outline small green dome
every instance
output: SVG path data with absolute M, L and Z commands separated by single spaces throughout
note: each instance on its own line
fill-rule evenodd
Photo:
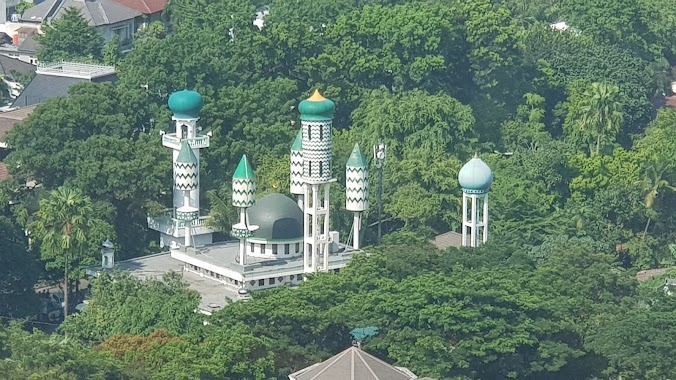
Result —
M 189 90 L 181 90 L 183 91 L 178 91 L 171 94 L 168 101 L 168 105 L 172 112 L 176 118 L 187 118 L 191 119 L 195 118 L 199 118 L 199 114 L 204 104 L 203 98 L 198 92 Z
M 458 180 L 463 191 L 467 193 L 483 193 L 487 192 L 491 185 L 493 180 L 493 174 L 489 166 L 482 160 L 476 156 L 463 166 L 459 172 Z
M 327 120 L 331 120 L 333 117 L 335 109 L 335 105 L 333 101 L 325 98 L 320 94 L 319 90 L 315 90 L 314 94 L 309 98 L 300 102 L 298 108 L 301 115 L 301 120 L 316 121 Z
M 290 240 L 303 238 L 303 213 L 294 200 L 280 193 L 271 193 L 257 200 L 255 205 L 248 209 L 249 224 L 259 226 L 258 230 L 255 231 L 253 239 L 259 239 L 271 242 L 278 240 Z

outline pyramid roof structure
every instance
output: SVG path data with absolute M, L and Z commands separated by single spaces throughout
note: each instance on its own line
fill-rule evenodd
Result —
M 320 363 L 311 366 L 296 372 L 289 375 L 289 380 L 414 380 L 418 377 L 405 368 L 393 366 L 374 356 L 353 346 Z

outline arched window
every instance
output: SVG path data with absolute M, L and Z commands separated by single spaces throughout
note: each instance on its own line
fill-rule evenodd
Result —
M 181 128 L 181 138 L 183 139 L 187 139 L 188 137 L 188 126 L 186 125 L 182 125 Z

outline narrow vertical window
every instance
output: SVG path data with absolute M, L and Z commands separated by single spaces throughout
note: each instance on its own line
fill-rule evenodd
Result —
M 322 140 L 323 140 L 323 125 L 320 124 L 319 127 L 319 139 Z
M 319 163 L 319 176 L 322 177 L 323 175 L 323 163 L 321 160 Z

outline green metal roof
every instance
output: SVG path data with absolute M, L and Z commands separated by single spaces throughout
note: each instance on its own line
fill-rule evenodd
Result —
M 199 113 L 204 105 L 204 101 L 200 94 L 195 91 L 183 90 L 171 94 L 168 101 L 168 105 L 175 117 L 180 118 L 186 118 L 190 119 L 199 117 Z
M 299 129 L 293 144 L 291 148 L 292 151 L 301 151 L 303 150 L 302 141 L 302 129 Z
M 347 162 L 346 166 L 355 167 L 366 167 L 369 165 L 368 164 L 360 149 L 358 144 L 355 144 L 355 145 L 349 158 Z
M 192 151 L 187 140 L 183 140 L 182 144 L 181 149 L 177 158 L 177 163 L 197 164 L 198 162 L 196 157 Z
M 251 167 L 246 156 L 247 155 L 243 155 L 234 173 L 233 178 L 236 179 L 249 179 L 254 180 L 255 178 L 254 172 Z
M 298 109 L 301 114 L 301 120 L 312 121 L 327 121 L 332 119 L 335 111 L 335 105 L 333 101 L 325 98 L 320 94 L 319 90 L 315 90 L 314 94 L 309 98 L 300 102 Z

